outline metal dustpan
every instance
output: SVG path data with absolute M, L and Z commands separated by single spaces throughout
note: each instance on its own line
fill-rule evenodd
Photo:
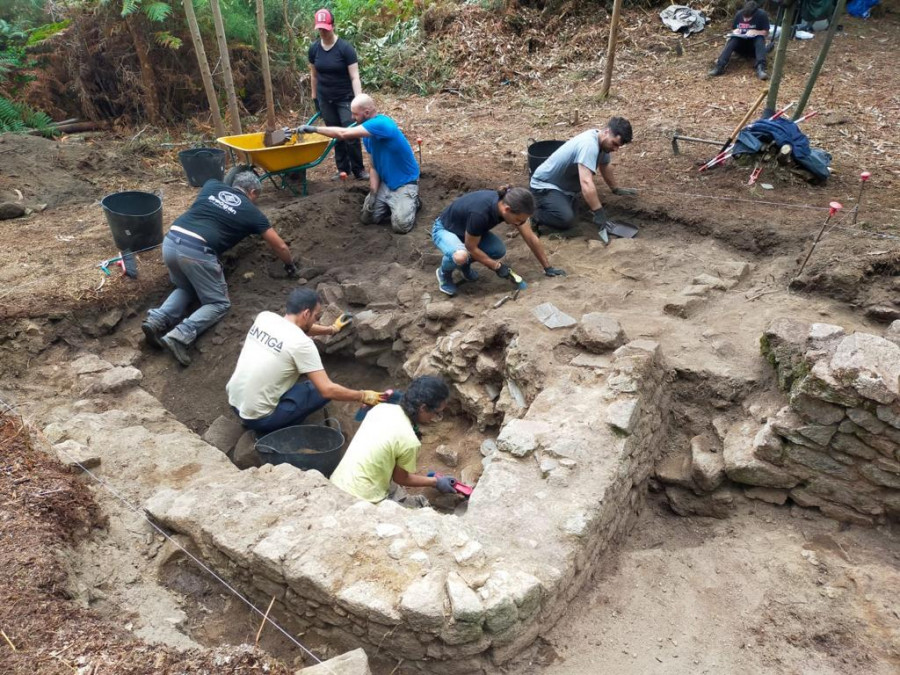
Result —
M 637 236 L 639 231 L 637 227 L 623 222 L 608 221 L 606 228 L 610 234 L 618 237 L 631 239 Z

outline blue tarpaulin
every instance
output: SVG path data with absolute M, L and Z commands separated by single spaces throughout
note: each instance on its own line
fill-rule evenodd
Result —
M 872 8 L 879 4 L 880 0 L 852 0 L 847 4 L 846 9 L 847 13 L 852 16 L 865 19 L 869 18 Z
M 825 180 L 830 176 L 828 168 L 832 157 L 824 151 L 811 149 L 807 138 L 793 121 L 783 118 L 773 120 L 760 120 L 749 125 L 740 132 L 735 143 L 733 155 L 738 156 L 744 154 L 755 154 L 763 150 L 763 145 L 773 141 L 780 146 L 786 144 L 791 146 L 793 159 L 801 166 L 812 173 L 818 178 Z

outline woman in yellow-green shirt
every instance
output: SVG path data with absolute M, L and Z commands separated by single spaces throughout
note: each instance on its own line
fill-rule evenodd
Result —
M 449 397 L 449 388 L 441 378 L 434 376 L 421 376 L 412 381 L 398 404 L 382 403 L 375 406 L 367 414 L 340 463 L 330 478 L 335 485 L 355 497 L 375 503 L 389 497 L 408 507 L 428 506 L 427 498 L 420 495 L 408 495 L 405 490 L 396 490 L 394 485 L 405 487 L 431 487 L 445 493 L 453 493 L 456 480 L 450 476 L 432 477 L 417 474 L 417 460 L 421 443 L 418 425 L 439 421 Z

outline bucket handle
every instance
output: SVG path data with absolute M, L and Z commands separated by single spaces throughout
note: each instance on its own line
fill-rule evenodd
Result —
M 333 421 L 336 424 L 338 432 L 343 436 L 342 428 L 338 419 L 333 417 L 325 418 L 323 422 L 326 427 L 331 428 L 333 427 L 328 423 Z
M 530 145 L 532 145 L 536 143 L 537 142 L 534 138 L 530 137 L 527 139 Z

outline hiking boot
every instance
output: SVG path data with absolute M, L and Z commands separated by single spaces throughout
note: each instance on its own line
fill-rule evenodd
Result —
M 768 75 L 766 71 L 764 66 L 760 65 L 756 67 L 756 74 L 759 80 L 768 80 Z
M 452 272 L 450 273 L 445 272 L 439 267 L 436 271 L 436 275 L 439 285 L 440 291 L 451 297 L 455 296 L 457 292 L 457 287 L 452 278 Z
M 369 180 L 370 176 L 369 172 L 368 172 L 364 170 L 354 173 L 354 175 L 355 179 L 360 180 Z
M 712 77 L 719 76 L 723 75 L 725 71 L 724 67 L 722 67 L 717 64 L 708 72 L 708 75 Z
M 465 280 L 471 282 L 477 281 L 479 279 L 479 275 L 477 271 L 472 268 L 471 263 L 464 265 L 459 268 L 462 275 Z
M 168 336 L 163 336 L 160 340 L 165 347 L 169 350 L 180 364 L 185 367 L 189 366 L 191 362 L 191 358 L 188 352 L 188 346 Z
M 141 326 L 143 332 L 145 336 L 145 340 L 148 345 L 160 350 L 164 349 L 164 346 L 161 340 L 160 332 L 148 321 L 144 321 Z

